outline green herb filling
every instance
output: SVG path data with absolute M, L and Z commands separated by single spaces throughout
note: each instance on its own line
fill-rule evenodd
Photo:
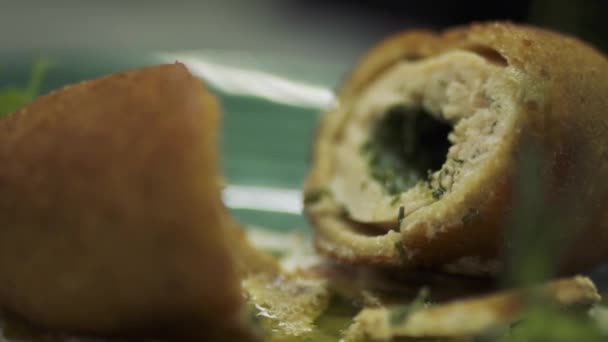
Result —
M 439 170 L 445 162 L 449 146 L 448 135 L 452 129 L 451 125 L 436 118 L 421 110 L 411 110 L 401 106 L 395 106 L 390 108 L 374 127 L 369 140 L 361 146 L 361 153 L 367 158 L 372 178 L 381 183 L 387 193 L 393 195 L 401 193 L 415 185 L 419 180 L 424 179 L 429 171 Z

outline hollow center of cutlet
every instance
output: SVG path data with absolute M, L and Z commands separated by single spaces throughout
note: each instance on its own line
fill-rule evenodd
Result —
M 418 181 L 426 179 L 428 175 L 440 170 L 446 159 L 450 145 L 448 137 L 453 128 L 449 123 L 435 117 L 421 109 L 408 109 L 403 106 L 394 106 L 389 108 L 375 124 L 372 128 L 369 138 L 361 147 L 361 152 L 367 160 L 370 175 L 375 181 L 379 182 L 387 193 L 393 195 L 402 193 L 415 185 Z

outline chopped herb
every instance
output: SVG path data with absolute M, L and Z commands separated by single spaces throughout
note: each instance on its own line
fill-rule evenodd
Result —
M 496 125 L 497 125 L 497 121 L 494 121 L 491 126 L 490 131 L 491 134 L 494 133 Z
M 360 150 L 361 153 L 366 153 L 371 152 L 373 148 L 373 143 L 370 141 L 368 141 L 361 145 Z
M 433 199 L 437 200 L 441 199 L 446 192 L 446 189 L 440 186 L 438 189 L 433 190 L 432 195 Z
M 400 201 L 401 197 L 397 195 L 393 197 L 390 203 L 391 205 L 391 206 L 396 204 Z
M 404 261 L 408 259 L 407 254 L 405 250 L 405 248 L 400 240 L 398 241 L 396 241 L 394 246 L 398 253 L 401 260 L 405 260 Z
M 405 217 L 405 214 L 404 207 L 402 206 L 399 207 L 398 216 L 398 222 L 400 227 L 402 223 Z
M 371 177 L 380 183 L 388 194 L 393 195 L 399 194 L 415 185 L 424 175 L 427 170 L 439 169 L 444 162 L 450 145 L 447 137 L 452 128 L 449 124 L 443 122 L 420 110 L 411 110 L 399 105 L 391 107 L 377 123 L 373 129 L 370 139 L 361 145 L 360 152 L 367 158 Z
M 497 341 L 504 342 L 545 341 L 553 341 L 560 342 L 573 341 L 598 342 L 608 340 L 608 335 L 602 331 L 601 327 L 586 315 L 572 310 L 568 311 L 563 310 L 553 307 L 548 303 L 539 303 L 527 309 L 523 316 L 524 318 L 521 324 L 516 325 L 510 332 Z
M 472 221 L 479 216 L 479 209 L 475 208 L 469 208 L 467 212 L 462 218 L 462 222 L 465 224 L 466 224 Z
M 389 316 L 389 324 L 393 327 L 403 324 L 407 319 L 412 314 L 427 306 L 429 299 L 429 290 L 426 286 L 420 289 L 420 290 L 417 296 L 410 304 L 397 306 L 391 309 Z
M 340 216 L 345 218 L 349 218 L 350 217 L 350 213 L 347 207 L 343 205 L 340 208 Z
M 34 64 L 28 85 L 24 88 L 12 87 L 0 89 L 0 116 L 12 113 L 33 101 L 39 94 L 42 82 L 50 64 L 45 60 L 40 60 Z
M 328 189 L 322 188 L 323 189 L 318 189 L 307 192 L 304 197 L 304 204 L 306 205 L 310 205 L 314 204 L 318 202 L 325 196 L 330 195 L 330 193 Z
M 360 188 L 362 191 L 366 190 L 368 186 L 368 182 L 366 181 L 362 181 L 360 184 Z
M 457 163 L 459 164 L 463 164 L 465 161 L 463 159 L 453 158 L 452 160 Z
M 283 250 L 278 250 L 274 249 L 276 250 L 266 250 L 266 252 L 270 254 L 274 258 L 279 260 L 284 258 L 287 254 L 287 251 Z

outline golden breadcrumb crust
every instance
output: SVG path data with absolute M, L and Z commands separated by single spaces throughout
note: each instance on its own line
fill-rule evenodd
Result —
M 41 97 L 22 109 L 0 120 L 0 223 L 0 303 L 3 308 L 46 328 L 85 334 L 168 334 L 239 337 L 236 317 L 242 301 L 239 284 L 231 259 L 230 245 L 224 233 L 225 215 L 218 185 L 217 137 L 219 109 L 216 101 L 182 64 L 170 64 L 120 73 L 68 86 Z
M 515 204 L 513 199 L 514 177 L 522 169 L 518 161 L 524 146 L 537 146 L 545 166 L 543 172 L 544 180 L 549 184 L 547 192 L 540 196 L 548 208 L 555 208 L 556 215 L 565 211 L 569 220 L 565 228 L 571 232 L 578 230 L 581 234 L 570 238 L 567 255 L 560 263 L 562 272 L 574 272 L 586 269 L 608 259 L 608 249 L 599 247 L 608 244 L 608 213 L 603 205 L 608 199 L 608 188 L 603 185 L 608 175 L 608 61 L 605 56 L 578 39 L 534 27 L 497 22 L 455 28 L 441 33 L 426 31 L 408 31 L 392 36 L 380 43 L 361 59 L 339 91 L 339 108 L 348 108 L 377 77 L 400 61 L 424 59 L 459 49 L 477 53 L 490 62 L 508 69 L 515 83 L 520 85 L 517 94 L 515 123 L 505 137 L 502 149 L 495 154 L 492 166 L 483 169 L 484 182 L 470 182 L 467 194 L 460 196 L 448 196 L 438 201 L 437 211 L 428 212 L 426 218 L 417 217 L 417 224 L 380 236 L 369 236 L 359 232 L 355 224 L 321 208 L 324 204 L 307 205 L 306 213 L 315 230 L 316 248 L 322 253 L 345 262 L 410 266 L 443 267 L 464 258 L 477 258 L 481 264 L 500 258 L 503 229 L 510 221 Z M 311 170 L 305 186 L 306 193 L 325 187 L 332 171 L 330 141 L 341 127 L 331 110 L 324 116 L 317 132 Z M 464 219 L 472 207 L 479 215 Z M 403 248 L 391 245 L 401 239 Z

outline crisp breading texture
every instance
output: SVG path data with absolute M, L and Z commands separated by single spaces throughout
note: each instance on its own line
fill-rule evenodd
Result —
M 217 135 L 219 120 L 219 109 L 216 101 L 182 64 L 176 63 L 116 74 L 69 86 L 41 97 L 28 106 L 0 120 L 0 303 L 3 308 L 47 328 L 86 334 L 168 334 L 222 336 L 238 335 L 236 316 L 242 301 L 239 284 L 231 258 L 230 245 L 223 231 L 227 222 L 218 187 Z
M 608 61 L 606 57 L 578 39 L 536 28 L 508 23 L 483 23 L 436 33 L 428 31 L 409 31 L 390 37 L 373 48 L 354 69 L 339 92 L 339 105 L 324 116 L 317 133 L 312 166 L 306 185 L 308 193 L 327 188 L 332 180 L 334 147 L 347 131 L 347 114 L 375 81 L 397 63 L 424 61 L 458 51 L 474 53 L 504 71 L 499 82 L 495 82 L 492 95 L 509 94 L 509 108 L 495 111 L 498 118 L 508 118 L 508 125 L 487 162 L 460 183 L 462 187 L 406 217 L 397 231 L 388 231 L 382 235 L 371 230 L 361 232 L 360 225 L 340 217 L 340 205 L 328 196 L 321 202 L 306 206 L 307 215 L 315 228 L 317 249 L 322 253 L 348 263 L 385 264 L 439 268 L 469 260 L 480 261 L 464 271 L 475 273 L 495 264 L 500 255 L 504 227 L 510 222 L 514 206 L 514 180 L 521 168 L 517 161 L 526 146 L 538 146 L 544 167 L 542 174 L 549 188 L 541 197 L 547 207 L 561 212 L 566 199 L 573 203 L 566 228 L 572 236 L 564 260 L 558 261 L 561 272 L 572 273 L 587 269 L 607 259 L 608 249 L 587 247 L 608 243 L 608 217 L 602 205 L 608 198 L 608 189 L 601 184 L 608 175 L 608 120 L 606 116 L 608 103 Z M 350 188 L 351 195 L 358 189 Z
M 421 309 L 395 322 L 391 322 L 391 307 L 368 308 L 361 311 L 347 333 L 351 336 L 363 335 L 379 341 L 387 341 L 394 337 L 401 336 L 415 338 L 438 338 L 442 339 L 463 338 L 480 335 L 493 329 L 504 329 L 524 319 L 522 324 L 526 324 L 524 314 L 529 304 L 530 299 L 529 294 L 534 293 L 545 301 L 545 306 L 550 304 L 561 307 L 589 306 L 599 301 L 600 297 L 590 278 L 578 277 L 558 279 L 538 286 L 529 293 L 522 290 L 501 291 L 486 295 L 456 300 Z

